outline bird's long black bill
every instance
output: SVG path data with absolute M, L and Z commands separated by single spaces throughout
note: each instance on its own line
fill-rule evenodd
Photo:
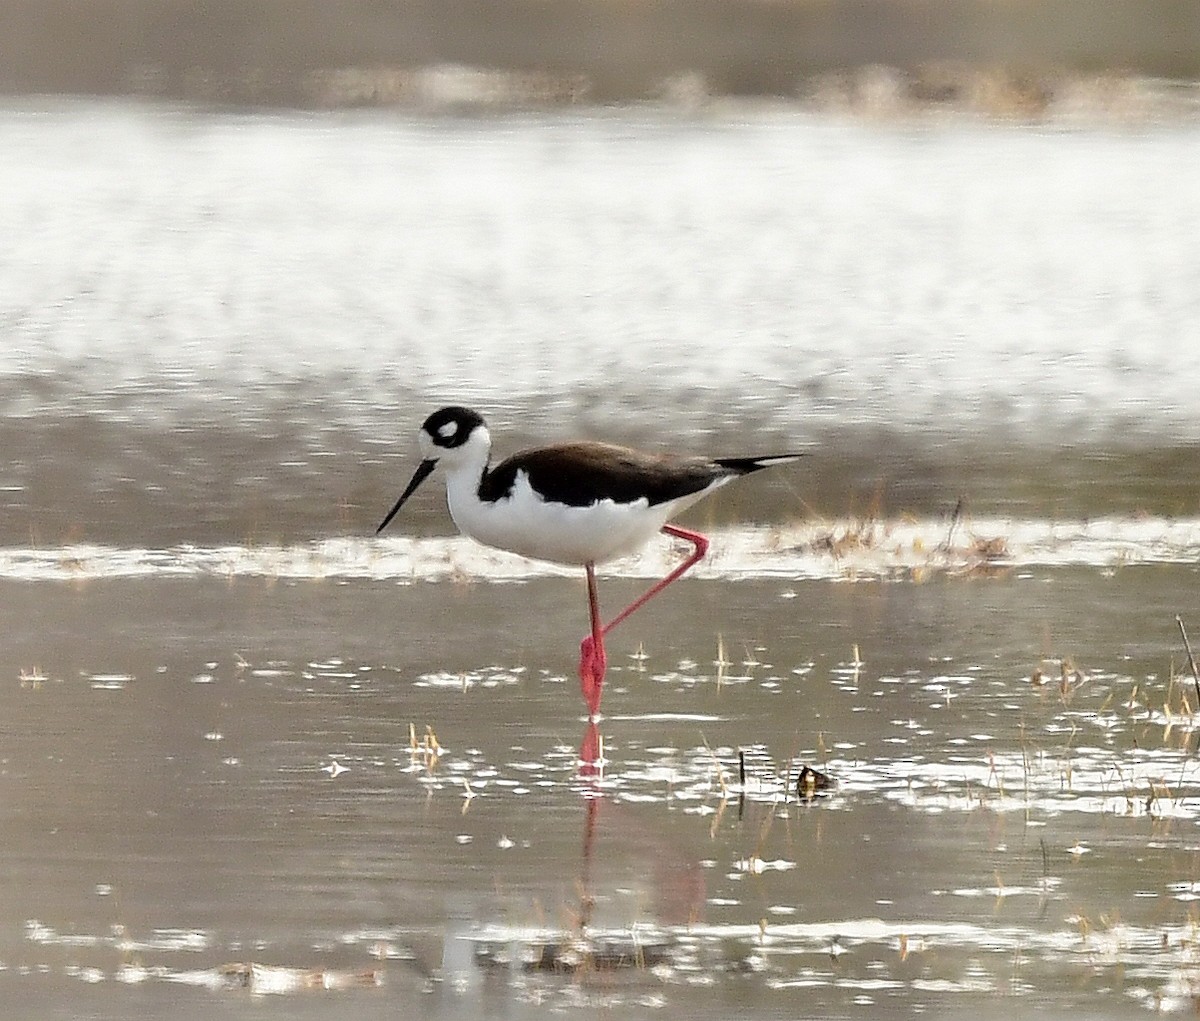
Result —
M 426 459 L 421 462 L 409 483 L 396 503 L 375 531 L 377 535 L 385 528 L 412 494 L 434 469 L 437 463 L 437 459 Z

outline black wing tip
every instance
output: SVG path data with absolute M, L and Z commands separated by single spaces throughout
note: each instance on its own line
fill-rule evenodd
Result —
M 715 458 L 715 463 L 726 469 L 742 474 L 747 474 L 773 466 L 792 462 L 806 456 L 808 451 L 756 457 Z

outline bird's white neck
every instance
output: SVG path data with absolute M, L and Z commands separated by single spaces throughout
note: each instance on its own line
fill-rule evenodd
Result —
M 487 428 L 479 425 L 471 434 L 466 443 L 445 453 L 441 459 L 446 475 L 447 492 L 452 514 L 456 505 L 460 507 L 471 501 L 477 502 L 480 485 L 489 464 L 491 443 Z

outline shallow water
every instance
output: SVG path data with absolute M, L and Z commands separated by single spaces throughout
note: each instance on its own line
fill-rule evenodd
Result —
M 570 578 L 496 584 L 111 579 L 73 585 L 5 581 L 2 602 L 11 663 L 25 666 L 5 687 L 4 821 L 7 922 L 0 953 L 7 1000 L 109 1016 L 152 1016 L 166 1008 L 211 1009 L 214 994 L 252 1006 L 273 987 L 232 984 L 215 970 L 236 961 L 321 974 L 278 982 L 277 995 L 339 998 L 328 1009 L 488 1015 L 500 1006 L 653 1005 L 666 1016 L 814 1012 L 883 1014 L 979 1009 L 1001 993 L 1020 1005 L 1120 1015 L 1194 983 L 1197 769 L 1180 698 L 1193 692 L 1169 674 L 1180 662 L 1171 594 L 1196 583 L 1191 565 L 1118 569 L 1058 568 L 902 583 L 770 580 L 685 583 L 613 638 L 600 778 L 580 777 L 575 752 L 584 728 L 568 653 L 581 624 L 583 589 Z M 653 952 L 652 966 L 525 971 L 497 958 L 570 943 L 585 918 L 590 934 Z M 800 762 L 836 777 L 836 789 L 800 804 L 793 789 Z M 638 584 L 613 579 L 604 590 L 615 602 Z
M 131 547 L 308 540 L 369 531 L 411 467 L 415 426 L 440 403 L 474 404 L 487 414 L 502 453 L 537 439 L 589 436 L 656 447 L 722 453 L 809 447 L 804 473 L 752 482 L 708 505 L 721 521 L 838 517 L 879 500 L 887 513 L 947 514 L 963 496 L 975 513 L 1051 519 L 1129 513 L 1196 514 L 1200 405 L 1189 382 L 1200 377 L 1200 264 L 1193 255 L 1200 214 L 1200 126 L 1188 124 L 1067 130 L 964 121 L 871 124 L 770 109 L 684 119 L 654 112 L 425 120 L 395 115 L 235 115 L 85 103 L 1 111 L 0 298 L 0 446 L 7 454 L 0 541 L 4 546 L 85 540 Z M 413 528 L 445 531 L 439 500 L 415 501 Z
M 7 1017 L 526 1016 L 613 1007 L 653 1017 L 895 1016 L 1043 1011 L 1113 1017 L 1194 1004 L 1198 800 L 1191 710 L 1198 705 L 1174 615 L 1200 636 L 1197 371 L 1195 128 L 1058 132 L 971 123 L 879 126 L 765 111 L 683 121 L 651 113 L 433 121 L 374 116 L 246 116 L 82 103 L 1 112 L 0 393 L 0 483 L 0 997 Z M 809 459 L 727 490 L 688 518 L 714 533 L 711 558 L 612 636 L 599 776 L 578 769 L 586 729 L 573 670 L 587 610 L 581 578 L 454 539 L 432 483 L 381 540 L 370 535 L 415 463 L 415 426 L 446 399 L 487 410 L 500 446 L 574 434 L 720 453 L 809 446 Z M 602 573 L 605 606 L 621 606 L 679 555 L 665 542 Z M 798 800 L 794 778 L 808 764 L 835 778 L 832 790 Z

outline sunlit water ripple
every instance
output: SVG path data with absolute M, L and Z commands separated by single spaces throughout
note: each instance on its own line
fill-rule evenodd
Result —
M 1138 518 L 1067 522 L 974 519 L 962 528 L 931 520 L 843 520 L 766 528 L 724 529 L 714 534 L 710 557 L 692 570 L 695 577 L 730 580 L 765 577 L 833 580 L 920 576 L 1008 568 L 1081 566 L 1110 569 L 1141 564 L 1190 564 L 1200 561 L 1200 519 Z M 208 548 L 186 545 L 162 549 L 123 549 L 85 543 L 54 548 L 0 549 L 0 579 L 54 581 L 146 577 L 265 577 L 287 579 L 364 579 L 415 582 L 455 578 L 505 582 L 574 574 L 578 571 L 486 548 L 464 537 L 374 539 L 346 537 L 287 546 L 257 545 Z M 640 555 L 603 566 L 600 573 L 610 577 L 661 577 L 677 557 L 665 540 Z
M 618 1006 L 667 1017 L 960 1014 L 1014 1003 L 1084 1014 L 1191 1008 L 1198 999 L 1196 690 L 1174 617 L 1192 618 L 1200 536 L 1196 488 L 1200 403 L 1185 383 L 1199 375 L 1200 270 L 1195 125 L 1063 130 L 978 122 L 872 124 L 765 110 L 680 117 L 648 112 L 422 119 L 398 114 L 249 115 L 80 101 L 1 110 L 0 344 L 0 579 L 7 657 L 0 665 L 5 911 L 0 918 L 0 990 L 6 1009 L 41 1019 L 51 988 L 68 1015 L 176 1016 L 189 992 L 200 1005 L 257 1017 L 256 996 L 331 997 L 332 1011 L 469 1018 L 498 977 L 521 1013 Z M 805 461 L 713 498 L 710 557 L 613 638 L 596 774 L 580 771 L 576 657 L 585 608 L 577 570 L 532 563 L 449 536 L 443 501 L 421 496 L 385 539 L 370 534 L 415 465 L 414 429 L 435 405 L 479 404 L 504 454 L 525 443 L 582 436 L 715 454 L 806 448 Z M 680 555 L 667 540 L 604 569 L 606 600 L 668 570 Z M 808 800 L 795 787 L 806 764 L 835 782 Z

